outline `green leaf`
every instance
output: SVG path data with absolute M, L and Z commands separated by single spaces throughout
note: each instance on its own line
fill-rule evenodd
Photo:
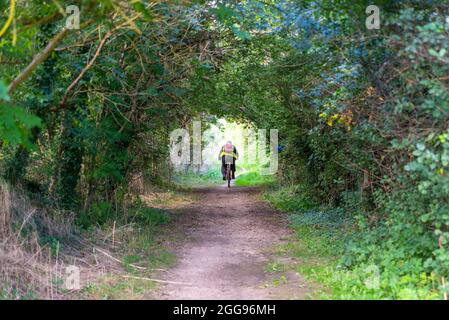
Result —
M 232 17 L 236 17 L 236 13 L 230 8 L 223 5 L 221 5 L 216 9 L 214 10 L 218 20 L 223 23 L 227 24 Z
M 7 91 L 7 87 L 3 81 L 1 79 L 0 82 L 0 100 L 6 101 L 10 101 L 10 98 Z
M 425 145 L 421 143 L 418 143 L 416 146 L 419 151 L 421 151 L 425 150 Z
M 150 87 L 147 89 L 147 93 L 151 96 L 159 96 L 160 94 L 156 87 Z
M 153 17 L 151 13 L 152 12 L 148 10 L 143 3 L 139 1 L 140 2 L 135 2 L 133 5 L 135 11 L 142 13 L 144 17 L 147 21 L 152 21 Z
M 236 37 L 242 40 L 247 40 L 251 39 L 251 35 L 246 31 L 243 30 L 243 32 L 238 26 L 234 25 L 230 27 Z
M 38 117 L 29 113 L 23 108 L 6 105 L 1 104 L 0 107 L 0 140 L 13 145 L 21 144 L 27 147 L 31 148 L 32 146 L 29 140 L 29 135 L 32 128 L 41 126 L 41 119 Z

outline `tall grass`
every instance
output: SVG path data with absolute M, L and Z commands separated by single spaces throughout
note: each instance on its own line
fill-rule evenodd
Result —
M 76 225 L 73 213 L 48 206 L 44 207 L 34 203 L 29 199 L 24 191 L 12 188 L 0 180 L 0 299 L 63 299 L 73 297 L 96 298 L 84 291 L 68 291 L 64 284 L 67 266 L 74 265 L 80 268 L 81 288 L 101 283 L 105 274 L 115 279 L 122 279 L 122 274 L 129 270 L 142 272 L 143 269 L 149 277 L 152 269 L 165 266 L 172 262 L 173 258 L 158 237 L 163 227 L 172 221 L 171 213 L 164 210 L 150 207 L 145 203 L 134 203 L 134 206 L 127 208 L 127 215 L 120 220 L 113 220 L 118 217 L 109 215 L 109 208 L 100 205 L 90 217 L 87 211 L 78 224 L 83 222 L 91 226 L 88 231 Z
M 236 186 L 242 186 L 240 187 L 249 186 L 266 186 L 275 185 L 276 183 L 276 177 L 273 175 L 262 175 L 258 172 L 256 171 L 252 171 L 250 172 L 244 173 L 236 177 Z
M 52 214 L 32 205 L 29 199 L 20 191 L 13 190 L 4 182 L 0 182 L 0 297 L 4 299 L 20 299 L 37 297 L 54 298 L 59 294 L 52 280 L 62 274 L 62 264 L 55 265 L 55 260 L 51 255 L 57 254 L 41 242 L 44 238 L 43 233 L 50 237 L 62 237 L 71 232 L 70 227 L 73 223 L 68 219 L 63 222 Z
M 174 176 L 173 181 L 175 184 L 185 189 L 199 187 L 209 187 L 219 185 L 223 183 L 221 172 L 221 167 L 218 165 L 214 166 L 206 172 L 195 172 L 191 171 L 183 172 L 179 172 Z

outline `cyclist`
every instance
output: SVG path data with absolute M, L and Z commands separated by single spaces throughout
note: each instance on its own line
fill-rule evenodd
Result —
M 222 162 L 222 166 L 221 171 L 223 176 L 223 180 L 226 180 L 226 165 L 227 163 L 231 163 L 232 180 L 233 179 L 235 179 L 235 173 L 236 169 L 235 162 L 237 158 L 238 160 L 238 152 L 235 146 L 234 147 L 231 141 L 227 141 L 227 143 L 221 147 L 218 159 L 223 161 Z

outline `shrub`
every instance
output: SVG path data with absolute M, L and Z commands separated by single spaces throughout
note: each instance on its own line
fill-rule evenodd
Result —
M 172 220 L 168 212 L 161 209 L 148 207 L 141 207 L 143 208 L 134 209 L 130 216 L 133 221 L 138 223 L 141 225 L 147 225 L 151 226 L 158 225 L 163 225 L 168 223 Z
M 275 191 L 265 193 L 264 198 L 270 202 L 277 208 L 284 212 L 292 212 L 300 210 L 307 210 L 316 207 L 317 203 L 306 186 L 298 184 L 280 188 Z
M 77 222 L 81 227 L 86 228 L 92 227 L 96 225 L 100 226 L 111 220 L 115 216 L 115 212 L 112 207 L 112 204 L 107 202 L 99 202 L 92 204 L 88 211 L 85 211 L 81 213 L 77 220 Z
M 256 172 L 248 172 L 237 176 L 235 182 L 236 186 L 266 186 L 275 184 L 275 177 L 272 175 L 261 175 L 260 173 Z

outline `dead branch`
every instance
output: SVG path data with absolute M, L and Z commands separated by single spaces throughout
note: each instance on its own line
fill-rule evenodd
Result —
M 182 282 L 170 281 L 157 279 L 142 277 L 133 276 L 123 275 L 122 277 L 131 279 L 142 280 L 157 282 L 162 283 L 176 284 L 185 285 L 191 286 L 193 284 Z

